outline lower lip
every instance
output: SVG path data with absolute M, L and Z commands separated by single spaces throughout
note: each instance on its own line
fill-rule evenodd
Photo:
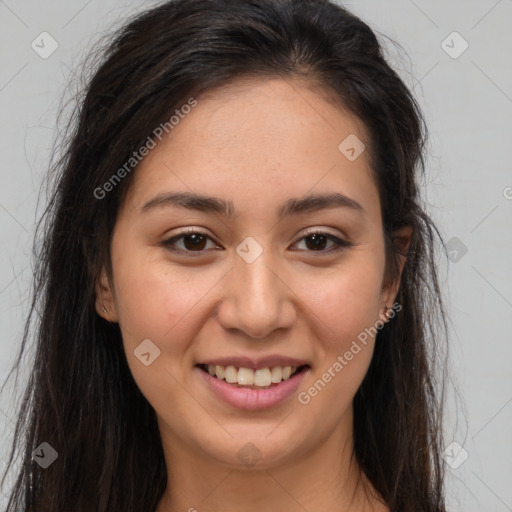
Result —
M 224 381 L 210 375 L 197 367 L 195 369 L 202 377 L 207 385 L 217 396 L 230 405 L 237 408 L 249 410 L 258 410 L 270 408 L 279 405 L 292 395 L 296 391 L 305 375 L 310 371 L 309 367 L 296 374 L 290 378 L 282 381 L 277 385 L 264 389 L 246 389 L 234 386 Z

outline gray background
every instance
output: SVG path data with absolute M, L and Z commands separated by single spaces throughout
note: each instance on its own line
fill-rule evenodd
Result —
M 448 501 L 450 511 L 512 511 L 512 379 L 510 369 L 512 318 L 512 238 L 510 224 L 512 217 L 512 0 L 456 0 L 452 1 L 400 0 L 362 0 L 344 3 L 377 31 L 400 43 L 404 51 L 399 51 L 384 38 L 393 66 L 414 91 L 425 113 L 430 131 L 428 177 L 422 194 L 448 245 L 451 260 L 447 266 L 440 255 L 441 275 L 451 321 L 450 363 L 455 389 L 463 395 L 457 401 L 455 391 L 449 392 L 447 425 Z M 110 28 L 153 2 L 106 0 L 72 1 L 0 0 L 0 107 L 2 112 L 0 214 L 0 323 L 3 332 L 0 344 L 0 378 L 3 382 L 18 350 L 24 318 L 27 312 L 31 278 L 31 245 L 36 221 L 44 206 L 44 197 L 36 209 L 38 193 L 57 131 L 56 113 L 70 78 L 90 46 Z M 0 470 L 12 433 L 18 396 L 8 390 L 0 400 Z M 58 49 L 45 60 L 30 46 L 45 31 L 57 41 Z

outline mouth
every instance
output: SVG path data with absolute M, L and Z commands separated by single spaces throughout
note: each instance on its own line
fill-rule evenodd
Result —
M 257 361 L 243 357 L 228 358 L 205 361 L 195 365 L 194 369 L 201 383 L 211 395 L 230 407 L 256 412 L 275 408 L 281 406 L 291 407 L 294 402 L 290 402 L 291 397 L 296 393 L 300 385 L 308 376 L 312 369 L 311 365 L 302 360 L 278 356 L 268 356 Z
M 311 368 L 309 364 L 278 366 L 280 365 L 255 368 L 250 368 L 242 366 L 211 364 L 197 364 L 196 367 L 205 373 L 216 379 L 224 382 L 236 388 L 258 390 L 262 390 L 276 387 L 295 376 L 304 372 Z

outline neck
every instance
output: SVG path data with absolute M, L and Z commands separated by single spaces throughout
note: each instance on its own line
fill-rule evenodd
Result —
M 357 512 L 388 512 L 387 508 L 375 498 L 373 489 L 352 456 L 352 417 L 348 420 L 327 439 L 313 450 L 295 456 L 285 463 L 272 465 L 266 468 L 259 468 L 257 463 L 251 467 L 241 469 L 228 467 L 186 447 L 176 439 L 171 441 L 169 436 L 164 436 L 164 448 L 168 470 L 168 486 L 155 512 L 231 512 L 240 511 L 242 504 L 244 512 L 260 512 L 264 510 L 284 510 L 292 512 L 316 512 L 334 510 Z

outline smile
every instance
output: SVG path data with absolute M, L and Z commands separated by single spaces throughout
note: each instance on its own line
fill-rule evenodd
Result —
M 304 377 L 311 369 L 310 365 L 292 366 L 279 366 L 265 367 L 253 369 L 245 367 L 237 367 L 233 365 L 213 365 L 199 364 L 194 367 L 211 392 L 223 401 L 234 407 L 250 410 L 257 410 L 277 406 L 293 394 Z
M 201 369 L 217 379 L 226 381 L 227 383 L 242 387 L 263 388 L 268 388 L 290 378 L 297 373 L 306 369 L 308 365 L 296 366 L 279 366 L 259 368 L 255 370 L 243 367 L 238 368 L 232 365 L 227 366 L 217 365 L 198 365 Z

